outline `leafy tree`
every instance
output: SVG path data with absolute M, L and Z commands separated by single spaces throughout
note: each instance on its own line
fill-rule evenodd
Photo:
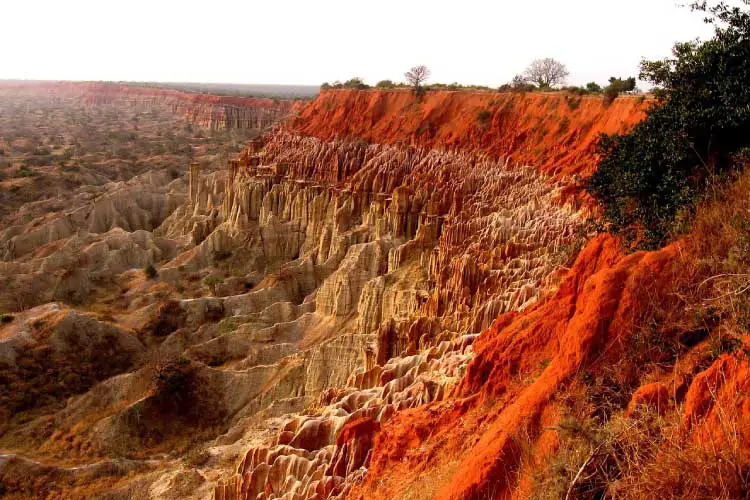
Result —
M 613 77 L 610 77 L 609 81 L 609 85 L 604 88 L 605 99 L 609 102 L 612 102 L 620 93 L 631 92 L 636 89 L 636 81 L 635 77 L 630 77 L 625 79 Z
M 395 86 L 394 82 L 390 80 L 380 80 L 376 85 L 377 88 L 381 88 L 388 89 L 394 88 Z
M 595 82 L 590 82 L 586 84 L 586 88 L 589 92 L 594 93 L 600 93 L 602 90 L 601 86 L 599 85 Z
M 569 74 L 566 66 L 553 58 L 546 58 L 533 61 L 525 71 L 523 75 L 525 82 L 535 83 L 540 89 L 547 89 L 564 83 Z
M 617 89 L 620 93 L 627 92 L 631 92 L 635 90 L 636 86 L 636 77 L 630 77 L 625 79 L 612 77 L 609 80 L 610 84 L 609 86 Z
M 343 87 L 345 88 L 361 90 L 369 88 L 360 77 L 354 77 L 344 82 Z
M 528 82 L 523 75 L 517 75 L 513 77 L 511 83 L 506 85 L 512 90 L 519 92 L 526 92 L 536 90 L 536 86 L 533 84 Z
M 404 76 L 409 84 L 411 85 L 415 92 L 419 93 L 422 92 L 424 83 L 430 76 L 430 71 L 427 67 L 423 65 L 412 67 L 410 71 L 406 72 Z
M 321 91 L 329 90 L 331 87 L 331 86 L 328 82 L 324 82 L 320 87 Z
M 641 78 L 655 85 L 656 102 L 648 112 L 648 116 L 629 133 L 603 137 L 599 144 L 600 162 L 588 185 L 588 190 L 603 203 L 605 219 L 615 232 L 620 232 L 644 246 L 655 246 L 663 243 L 679 222 L 689 218 L 695 203 L 705 192 L 709 178 L 739 167 L 734 155 L 750 145 L 750 15 L 744 7 L 730 7 L 722 2 L 710 8 L 704 2 L 693 4 L 691 9 L 707 13 L 706 22 L 714 24 L 714 35 L 710 40 L 679 43 L 674 46 L 672 57 L 659 61 L 644 61 L 641 65 Z

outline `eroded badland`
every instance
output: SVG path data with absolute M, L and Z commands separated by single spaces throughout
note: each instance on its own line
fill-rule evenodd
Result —
M 678 336 L 679 352 L 655 352 L 647 325 L 656 306 L 663 316 L 686 306 L 677 292 L 687 265 L 709 252 L 689 237 L 655 252 L 625 253 L 615 236 L 596 232 L 597 208 L 580 184 L 595 170 L 598 135 L 625 132 L 643 119 L 649 100 L 623 96 L 611 102 L 561 93 L 432 92 L 331 90 L 308 102 L 224 97 L 113 84 L 0 85 L 0 436 L 0 492 L 11 498 L 215 498 L 219 500 L 269 498 L 491 498 L 564 497 L 572 476 L 602 450 L 648 441 L 661 460 L 698 460 L 706 438 L 727 453 L 745 454 L 750 403 L 746 359 L 714 352 L 704 326 L 686 321 L 681 330 L 659 334 Z M 647 466 L 631 475 L 646 484 Z M 622 494 L 639 491 L 622 479 Z M 669 447 L 679 441 L 684 457 Z

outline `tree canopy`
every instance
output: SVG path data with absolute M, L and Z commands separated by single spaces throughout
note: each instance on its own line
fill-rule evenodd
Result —
M 741 166 L 734 156 L 750 144 L 750 16 L 745 8 L 728 6 L 722 2 L 711 7 L 702 2 L 691 5 L 694 10 L 706 13 L 706 22 L 713 24 L 715 29 L 711 40 L 679 43 L 674 46 L 672 57 L 658 61 L 642 61 L 640 78 L 655 84 L 656 102 L 650 109 L 646 118 L 629 133 L 603 137 L 599 144 L 600 162 L 588 185 L 588 190 L 603 203 L 605 219 L 612 229 L 645 246 L 654 246 L 665 242 L 678 223 L 689 217 L 696 202 L 703 194 L 710 178 L 717 174 L 724 174 Z

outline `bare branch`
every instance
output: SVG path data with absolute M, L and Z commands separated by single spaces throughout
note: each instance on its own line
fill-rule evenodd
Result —
M 526 70 L 523 75 L 527 82 L 535 83 L 541 88 L 549 88 L 554 86 L 563 84 L 569 75 L 569 71 L 565 65 L 551 58 L 534 60 Z
M 411 70 L 405 73 L 405 77 L 409 84 L 413 87 L 415 91 L 420 91 L 424 82 L 428 79 L 430 75 L 430 71 L 427 67 L 423 65 L 419 65 L 411 68 Z

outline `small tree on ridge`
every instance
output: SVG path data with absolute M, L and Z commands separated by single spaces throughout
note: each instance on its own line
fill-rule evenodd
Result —
M 419 65 L 411 68 L 411 70 L 405 73 L 405 77 L 408 83 L 413 87 L 414 91 L 418 93 L 422 91 L 422 84 L 428 79 L 430 75 L 430 71 L 427 67 L 423 65 Z
M 538 85 L 539 89 L 544 89 L 563 84 L 569 75 L 569 72 L 566 66 L 553 58 L 546 58 L 533 61 L 526 70 L 523 75 L 527 82 L 532 82 Z

